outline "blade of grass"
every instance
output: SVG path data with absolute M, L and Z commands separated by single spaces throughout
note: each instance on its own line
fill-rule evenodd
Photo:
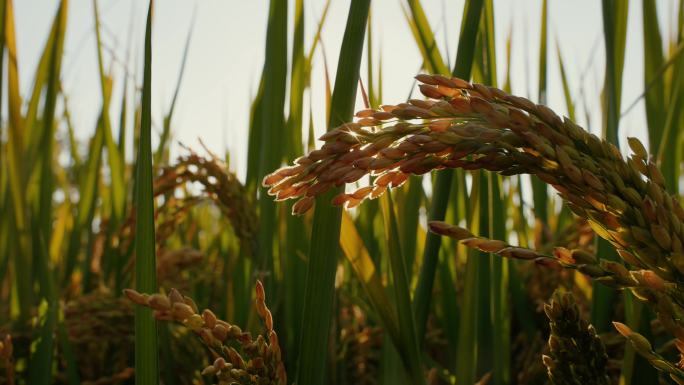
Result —
M 387 295 L 379 274 L 380 272 L 377 268 L 363 242 L 349 213 L 343 211 L 342 218 L 340 240 L 340 245 L 343 252 L 353 269 L 356 276 L 384 327 L 390 337 L 390 341 L 398 348 L 402 347 L 399 332 L 399 324 L 394 306 Z
M 379 107 L 379 101 L 378 96 L 375 89 L 374 76 L 373 53 L 373 40 L 372 15 L 371 15 L 368 22 L 367 29 L 367 45 L 366 43 L 367 52 L 366 56 L 367 62 L 367 73 L 368 91 L 370 108 L 374 108 L 374 109 Z
M 157 291 L 156 274 L 154 211 L 154 204 L 152 186 L 151 115 L 151 84 L 152 48 L 151 43 L 152 35 L 153 0 L 150 0 L 146 24 L 142 102 L 141 128 L 137 161 L 136 178 L 137 192 L 135 198 L 135 206 L 137 221 L 135 232 L 135 247 L 136 251 L 135 270 L 136 291 L 144 293 L 152 293 Z M 135 310 L 135 368 L 137 385 L 155 385 L 159 384 L 158 371 L 158 342 L 156 322 L 152 315 L 152 311 L 148 307 L 137 306 Z
M 264 89 L 261 110 L 261 137 L 259 161 L 259 179 L 263 178 L 267 173 L 278 168 L 284 154 L 283 141 L 285 133 L 284 108 L 286 92 L 287 66 L 287 0 L 271 0 L 267 33 L 264 72 Z M 274 246 L 274 237 L 277 233 L 277 214 L 274 201 L 263 190 L 259 197 L 259 223 L 257 259 L 258 268 L 267 273 L 263 280 L 267 291 L 267 297 L 271 297 L 275 293 L 274 266 L 274 259 L 277 259 L 277 250 Z
M 509 336 L 501 333 L 506 330 L 507 319 L 500 318 L 506 311 L 500 293 L 508 289 L 507 282 L 501 282 L 502 264 L 486 254 L 482 254 L 479 261 L 466 260 L 466 276 L 461 279 L 465 282 L 463 296 L 477 295 L 478 301 L 464 302 L 460 310 L 458 350 L 456 356 L 456 374 L 460 382 L 465 383 L 475 382 L 476 378 L 492 368 L 493 382 L 501 384 L 508 375 L 506 367 L 509 363 L 504 361 L 505 356 L 499 347 L 510 346 Z M 477 45 L 473 73 L 474 80 L 487 85 L 496 85 L 496 63 L 494 39 L 494 20 L 493 1 L 487 0 L 484 4 Z M 502 206 L 500 194 L 493 196 L 491 176 L 489 172 L 480 172 L 473 179 L 473 190 L 478 187 L 479 194 L 478 207 L 475 211 L 479 210 L 479 233 L 491 235 L 494 229 L 493 205 Z M 475 335 L 462 338 L 470 331 L 475 331 Z M 476 266 L 468 270 L 468 264 Z
M 409 178 L 408 184 L 408 188 L 405 193 L 403 198 L 402 203 L 399 207 L 399 213 L 398 217 L 400 221 L 400 227 L 402 246 L 402 251 L 407 260 L 407 265 L 411 273 L 416 257 L 419 223 L 419 216 L 421 203 L 424 192 L 421 184 L 422 178 L 418 176 Z M 409 277 L 413 277 L 413 274 L 409 274 Z
M 546 104 L 547 98 L 547 72 L 548 30 L 548 0 L 543 0 L 542 5 L 540 41 L 539 64 L 538 100 L 540 104 Z
M 463 281 L 463 298 L 461 308 L 457 351 L 456 372 L 459 384 L 468 384 L 475 383 L 478 366 L 478 335 L 480 331 L 480 323 L 487 321 L 481 319 L 478 311 L 478 305 L 482 298 L 478 280 L 486 277 L 479 277 L 480 265 L 486 258 L 486 254 L 474 251 L 469 249 Z M 482 226 L 484 221 L 486 224 L 487 206 L 481 203 L 486 200 L 486 180 L 482 181 L 482 172 L 473 172 L 472 187 L 470 199 L 471 215 L 467 216 L 466 221 L 469 228 L 478 232 L 484 232 L 488 230 Z
M 452 373 L 456 370 L 457 351 L 459 338 L 462 293 L 461 286 L 462 277 L 458 277 L 459 273 L 463 272 L 462 266 L 464 261 L 462 251 L 458 249 L 458 243 L 451 240 L 445 240 L 441 245 L 439 256 L 439 263 L 437 273 L 439 288 L 435 293 L 439 293 L 439 297 L 434 298 L 435 303 L 434 310 L 445 331 L 449 344 L 446 365 Z M 454 176 L 451 187 L 451 203 L 446 212 L 445 220 L 451 223 L 459 223 L 469 217 L 470 205 L 467 192 L 466 173 L 462 170 L 455 170 Z M 444 313 L 440 320 L 439 315 L 440 311 Z
M 424 338 L 432 293 L 440 246 L 441 238 L 430 232 L 427 236 L 420 273 L 414 295 L 414 305 L 417 334 L 420 341 Z M 453 71 L 454 75 L 469 80 L 473 61 L 476 37 L 479 26 L 483 4 L 483 0 L 469 0 L 464 4 L 463 21 L 458 46 L 455 66 Z M 450 195 L 450 189 L 453 177 L 453 170 L 445 170 L 437 175 L 434 187 L 432 202 L 428 216 L 429 220 L 443 220 L 445 215 Z
M 568 116 L 571 120 L 575 121 L 576 118 L 575 113 L 575 107 L 570 90 L 570 85 L 567 77 L 559 41 L 556 41 L 557 57 L 559 65 L 559 70 L 561 78 L 564 97 L 565 98 L 566 108 L 568 112 Z
M 511 301 L 514 309 L 515 316 L 518 320 L 528 341 L 534 338 L 539 326 L 534 315 L 534 306 L 526 292 L 521 278 L 518 272 L 518 265 L 523 261 L 509 261 L 509 285 L 511 297 Z M 522 178 L 518 175 L 517 177 L 508 179 L 511 181 L 508 195 L 509 205 L 515 208 L 509 212 L 513 218 L 513 228 L 520 245 L 528 245 L 528 228 L 524 213 L 525 211 L 522 189 Z M 506 43 L 506 62 L 507 64 L 505 81 L 503 89 L 507 92 L 511 93 L 511 75 L 512 63 L 511 59 L 513 34 L 511 25 Z M 517 204 L 514 204 L 513 197 L 517 197 Z
M 57 20 L 55 19 L 52 25 L 38 64 L 34 77 L 32 93 L 27 106 L 25 117 L 25 127 L 26 131 L 25 144 L 29 153 L 28 158 L 31 163 L 38 158 L 41 132 L 44 127 L 38 120 L 40 100 L 44 93 L 46 84 L 48 77 L 49 66 L 52 61 L 52 55 L 57 33 Z M 27 169 L 32 169 L 31 164 Z
M 356 220 L 362 239 L 370 254 L 374 263 L 380 263 L 379 259 L 382 254 L 380 250 L 380 237 L 378 235 L 381 231 L 378 220 L 380 212 L 379 203 L 377 200 L 372 200 L 358 209 L 359 213 Z M 359 82 L 359 86 L 363 103 L 365 108 L 378 108 L 378 101 L 374 95 L 375 89 L 373 83 L 373 74 L 374 70 L 373 63 L 373 13 L 371 8 L 368 19 L 366 38 L 366 64 L 368 88 L 368 92 L 366 92 L 362 76 Z
M 575 109 L 575 105 L 571 94 L 569 82 L 566 73 L 563 59 L 559 42 L 556 39 L 556 44 L 557 56 L 563 91 L 567 112 L 568 110 L 568 116 L 571 120 L 576 121 Z M 560 213 L 556 217 L 556 227 L 554 236 L 558 236 L 563 229 L 568 225 L 568 221 L 572 220 L 572 214 L 567 205 L 562 205 Z
M 656 155 L 665 180 L 665 184 L 669 191 L 677 194 L 679 190 L 679 165 L 681 161 L 681 150 L 679 145 L 681 138 L 681 111 L 684 106 L 684 77 L 681 72 L 684 71 L 684 58 L 680 54 L 673 64 L 670 89 L 669 104 L 667 110 L 665 124 L 665 128 L 662 135 L 662 139 Z M 680 36 L 680 44 L 684 41 Z M 680 20 L 680 29 L 683 28 Z
M 303 0 L 296 0 L 295 5 L 295 21 L 293 38 L 291 78 L 289 105 L 289 112 L 285 131 L 289 134 L 285 136 L 286 150 L 286 158 L 293 158 L 300 155 L 303 151 L 302 136 L 303 107 L 304 93 L 308 83 L 307 72 L 307 64 L 304 52 L 304 33 L 305 29 L 304 16 L 304 7 Z
M 307 233 L 303 218 L 289 215 L 293 205 L 289 203 L 281 207 L 280 220 L 286 225 L 278 227 L 285 233 L 282 237 L 285 242 L 282 264 L 284 272 L 283 277 L 285 288 L 285 316 L 287 327 L 285 336 L 286 351 L 290 352 L 290 358 L 297 357 L 298 343 L 300 339 L 300 331 L 297 326 L 301 325 L 301 318 L 305 288 L 306 262 L 297 256 L 305 255 L 306 235 Z M 302 133 L 304 96 L 309 80 L 308 65 L 304 52 L 305 24 L 304 0 L 295 0 L 295 14 L 292 50 L 292 65 L 290 79 L 289 114 L 287 120 L 284 140 L 286 159 L 293 159 L 303 153 Z M 294 373 L 296 369 L 296 359 L 291 359 L 287 361 L 289 373 Z
M 511 92 L 511 76 L 512 64 L 511 60 L 512 54 L 513 25 L 512 23 L 506 37 L 505 49 L 506 47 L 506 67 L 505 78 L 503 86 L 503 90 L 509 93 Z
M 400 356 L 397 349 L 395 347 L 388 336 L 384 336 L 380 354 L 380 371 L 379 376 L 381 385 L 408 385 L 410 380 L 406 375 L 403 369 Z
M 669 71 L 677 61 L 679 57 L 684 50 L 684 42 L 679 42 L 676 47 L 671 48 L 670 51 L 669 56 L 665 62 L 657 71 L 654 75 L 649 75 L 653 78 L 645 87 L 644 89 L 621 114 L 621 117 L 627 115 L 650 90 L 657 85 L 661 78 L 667 79 L 665 81 L 671 82 L 671 79 L 667 80 L 668 78 Z
M 604 137 L 619 148 L 618 133 L 621 88 L 622 80 L 622 70 L 624 66 L 624 53 L 626 37 L 626 27 L 628 12 L 628 3 L 623 1 L 603 0 L 603 10 L 604 32 L 606 51 L 605 88 Z M 612 310 L 616 295 L 615 290 L 594 283 L 591 313 L 592 324 L 596 327 L 597 331 L 601 332 L 609 330 L 611 326 Z M 613 247 L 605 240 L 599 239 L 597 243 L 597 254 L 606 259 L 615 261 L 619 259 Z
M 647 121 L 648 126 L 649 148 L 651 153 L 656 153 L 660 147 L 660 143 L 663 136 L 666 115 L 665 108 L 665 82 L 663 78 L 658 72 L 665 62 L 662 49 L 663 45 L 657 13 L 655 0 L 644 0 L 642 2 L 644 53 L 644 84 L 647 91 L 644 95 Z
M 321 35 L 323 27 L 326 22 L 331 0 L 326 0 L 326 2 L 320 17 L 316 31 L 316 32 L 313 38 L 312 45 L 310 48 L 306 58 L 307 72 L 310 72 L 313 60 L 313 56 L 319 43 L 321 42 Z
M 330 206 L 329 202 L 336 191 L 331 191 L 318 198 L 314 214 L 309 257 L 301 334 L 299 362 L 295 381 L 300 385 L 316 385 L 325 383 L 325 366 L 329 333 L 334 301 L 334 280 L 338 257 L 341 220 L 341 208 Z M 370 4 L 370 0 L 352 0 L 340 52 L 334 91 L 332 96 L 331 111 L 328 129 L 332 129 L 352 118 L 363 48 L 364 37 Z
M 509 296 L 510 289 L 509 278 L 509 261 L 498 256 L 490 254 L 490 282 L 492 283 L 491 292 L 491 332 L 493 337 L 492 384 L 508 384 L 511 380 L 511 326 Z M 489 178 L 489 230 L 494 239 L 506 240 L 506 208 L 501 189 L 501 177 L 493 173 L 488 173 Z
M 78 370 L 78 365 L 72 343 L 68 340 L 68 334 L 64 317 L 63 311 L 60 310 L 57 331 L 58 338 L 61 346 L 62 354 L 66 363 L 66 373 L 67 383 L 70 385 L 79 385 L 81 382 Z
M 83 163 L 81 155 L 78 146 L 78 142 L 76 138 L 75 131 L 72 120 L 69 105 L 69 101 L 67 95 L 64 94 L 63 87 L 60 86 L 60 90 L 63 102 L 63 119 L 67 126 L 69 143 L 69 151 L 71 163 L 70 171 L 74 176 L 76 180 L 80 180 L 80 174 Z
M 49 244 L 51 231 L 52 219 L 53 169 L 53 155 L 55 131 L 55 112 L 60 80 L 61 65 L 68 10 L 68 0 L 62 0 L 55 17 L 55 37 L 51 51 L 48 71 L 47 88 L 45 96 L 44 110 L 42 120 L 44 124 L 41 141 L 40 152 L 42 160 L 41 165 L 39 203 L 39 227 L 43 242 Z
M 490 253 L 488 270 L 482 272 L 488 277 L 489 287 L 489 308 L 482 313 L 489 316 L 491 332 L 485 330 L 484 337 L 480 337 L 480 345 L 487 342 L 487 336 L 491 336 L 490 345 L 478 350 L 491 352 L 491 359 L 484 355 L 483 362 L 492 362 L 492 383 L 498 385 L 510 383 L 510 355 L 511 339 L 510 335 L 509 284 L 509 262 Z M 488 233 L 496 239 L 506 239 L 505 216 L 504 200 L 501 189 L 501 178 L 496 174 L 486 171 L 483 176 L 487 177 L 487 219 Z M 485 84 L 496 87 L 497 81 L 494 5 L 492 0 L 487 0 L 485 4 L 481 39 L 483 43 Z
M 119 152 L 121 156 L 122 165 L 125 169 L 126 157 L 126 136 L 127 132 L 126 128 L 127 124 L 128 108 L 128 94 L 129 80 L 132 76 L 127 65 L 131 62 L 130 57 L 132 52 L 131 48 L 133 44 L 133 23 L 135 19 L 133 15 L 135 7 L 132 2 L 127 45 L 125 63 L 126 63 L 121 105 L 118 140 Z
M 37 344 L 35 350 L 30 358 L 30 368 L 28 380 L 28 385 L 39 385 L 52 383 L 53 369 L 54 341 L 54 334 L 57 323 L 58 309 L 59 304 L 52 274 L 49 267 L 49 258 L 47 245 L 38 228 L 34 227 L 33 232 L 37 241 L 39 274 L 41 293 L 43 300 L 39 310 L 41 322 L 40 331 L 39 335 L 36 341 Z
M 407 0 L 407 3 L 411 12 L 413 23 L 415 24 L 419 39 L 419 46 L 428 66 L 428 71 L 432 73 L 448 74 L 449 68 L 447 67 L 437 46 L 435 38 L 424 11 L 420 0 Z
M 250 121 L 247 148 L 248 147 L 247 161 L 246 184 L 248 191 L 255 193 L 258 183 L 260 147 L 262 141 L 261 136 L 263 92 L 264 92 L 264 82 L 265 72 L 263 69 L 257 94 L 252 101 L 250 109 Z
M 181 65 L 178 76 L 172 100 L 168 112 L 164 118 L 163 129 L 157 149 L 154 155 L 154 163 L 160 165 L 163 159 L 165 153 L 167 158 L 163 161 L 168 161 L 168 142 L 170 135 L 171 122 L 185 71 L 188 55 L 196 18 L 196 8 L 195 6 L 193 13 L 181 61 Z
M 100 174 L 104 144 L 104 127 L 100 118 L 90 145 L 90 150 L 87 167 L 84 171 L 79 187 L 79 201 L 77 207 L 77 211 L 67 251 L 66 259 L 66 266 L 64 274 L 65 283 L 68 284 L 70 276 L 78 260 L 78 256 L 83 244 L 83 236 L 86 234 L 90 235 L 89 226 L 92 222 L 97 204 L 98 186 L 100 179 Z M 90 287 L 90 282 L 89 282 L 92 253 L 86 252 L 82 265 L 83 283 L 83 289 L 85 293 Z
M 403 348 L 400 352 L 412 383 L 419 385 L 425 383 L 425 376 L 423 372 L 419 345 L 411 303 L 411 293 L 405 259 L 402 255 L 398 228 L 391 196 L 389 190 L 381 199 L 381 204 L 385 227 L 385 238 L 387 245 L 395 295 L 400 337 Z
M 173 336 L 170 329 L 172 325 L 166 324 L 160 324 L 158 328 L 160 349 L 160 354 L 164 370 L 162 370 L 161 375 L 162 380 L 165 385 L 179 385 L 177 373 L 173 369 L 175 364 L 174 360 L 179 358 L 174 356 L 174 353 L 171 347 L 171 342 L 174 337 Z
M 33 302 L 33 291 L 31 283 L 32 261 L 31 243 L 27 223 L 27 209 L 25 199 L 24 163 L 21 156 L 24 148 L 24 122 L 21 112 L 22 102 L 20 92 L 13 8 L 12 0 L 5 0 L 5 44 L 8 55 L 8 103 L 9 121 L 7 153 L 8 175 L 9 184 L 12 201 L 12 209 L 14 220 L 14 233 L 18 238 L 18 247 L 14 248 L 14 270 L 16 274 L 14 282 L 17 292 L 19 312 L 17 320 L 18 324 L 24 324 L 28 320 Z
M 620 117 L 620 105 L 622 89 L 622 77 L 624 66 L 624 61 L 628 13 L 629 6 L 628 2 L 616 0 L 602 0 L 604 35 L 606 54 L 605 87 L 606 107 L 604 132 L 604 136 L 610 143 L 618 144 L 618 129 Z
M 104 137 L 107 150 L 109 166 L 111 175 L 110 180 L 110 185 L 112 192 L 112 211 L 111 226 L 116 227 L 119 222 L 124 217 L 125 197 L 126 192 L 124 176 L 119 148 L 113 138 L 110 115 L 109 114 L 110 98 L 106 91 L 107 87 L 107 80 L 108 76 L 105 72 L 100 29 L 100 18 L 98 4 L 97 0 L 93 0 L 94 17 L 95 21 L 96 43 L 101 90 L 103 102 L 102 116 L 102 120 L 104 127 Z
M 628 10 L 628 3 L 619 1 L 603 0 L 604 35 L 606 51 L 605 85 L 604 92 L 604 137 L 619 148 L 618 138 L 620 114 L 620 104 L 622 88 L 622 76 L 624 64 Z M 593 283 L 591 311 L 592 323 L 599 332 L 610 330 L 610 321 L 612 317 L 612 309 L 618 294 L 613 290 Z M 614 250 L 606 240 L 599 239 L 597 243 L 597 255 L 608 260 L 615 261 L 619 259 Z M 639 310 L 633 306 L 634 299 L 629 295 L 622 295 L 625 305 L 626 319 L 635 322 L 638 318 L 634 312 Z M 629 353 L 628 347 L 624 364 L 630 367 L 634 366 L 634 355 Z M 624 382 L 629 384 L 632 380 L 631 372 L 625 371 L 621 377 Z M 649 376 L 645 371 L 644 375 Z
M 538 95 L 538 102 L 541 104 L 546 104 L 547 98 L 547 51 L 548 41 L 547 37 L 548 33 L 548 1 L 544 0 L 542 6 L 540 40 L 539 59 L 539 72 Z M 548 225 L 549 214 L 548 211 L 548 192 L 547 185 L 535 176 L 531 176 L 533 196 L 534 208 L 535 217 L 542 223 L 545 229 Z
M 662 40 L 654 1 L 646 0 L 642 2 L 644 50 L 644 92 L 646 115 L 648 127 L 649 147 L 652 153 L 658 153 L 663 137 L 666 114 L 665 93 L 665 81 L 661 69 L 665 65 L 662 48 Z M 619 381 L 623 384 L 636 384 L 657 382 L 657 372 L 643 357 L 637 356 L 632 344 L 626 344 Z M 642 304 L 635 300 L 630 292 L 624 292 L 624 299 L 626 323 L 634 330 L 638 330 L 641 334 L 651 338 L 650 326 L 652 317 Z
M 458 336 L 460 327 L 460 321 L 461 307 L 460 305 L 461 295 L 458 291 L 455 280 L 456 274 L 452 266 L 456 265 L 458 261 L 454 261 L 454 255 L 457 248 L 452 248 L 450 242 L 445 242 L 440 253 L 440 263 L 442 266 L 437 270 L 438 286 L 437 292 L 441 294 L 440 296 L 435 298 L 435 311 L 439 317 L 439 312 L 443 312 L 441 326 L 445 332 L 448 343 L 448 348 L 446 356 L 446 364 L 449 370 L 454 372 L 457 359 Z

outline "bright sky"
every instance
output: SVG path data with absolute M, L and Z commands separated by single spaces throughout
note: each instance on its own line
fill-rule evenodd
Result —
M 231 152 L 231 167 L 244 177 L 250 101 L 256 91 L 263 62 L 268 0 L 239 1 L 217 0 L 164 0 L 156 2 L 153 37 L 153 111 L 154 129 L 159 133 L 162 113 L 168 109 L 178 76 L 183 50 L 194 10 L 196 19 L 186 71 L 172 124 L 174 138 L 197 148 L 199 137 L 213 150 L 220 153 L 226 148 Z M 591 117 L 590 127 L 593 132 L 600 131 L 599 93 L 603 82 L 604 54 L 602 28 L 601 3 L 595 0 L 549 0 L 549 47 L 548 104 L 561 114 L 566 112 L 556 56 L 556 41 L 560 44 L 574 99 L 579 99 L 582 91 Z M 62 75 L 78 137 L 84 140 L 92 135 L 101 103 L 94 32 L 92 0 L 71 0 Z M 382 55 L 383 102 L 393 104 L 406 100 L 421 62 L 420 54 L 402 13 L 403 0 L 374 0 L 372 7 L 375 64 Z M 499 83 L 503 82 L 505 70 L 505 42 L 510 33 L 513 37 L 512 84 L 514 93 L 536 99 L 541 0 L 495 0 L 495 20 Z M 107 49 L 105 61 L 108 69 L 114 52 L 115 88 L 111 113 L 115 130 L 118 124 L 126 58 L 133 77 L 140 72 L 147 1 L 137 0 L 99 0 L 99 5 L 104 27 L 103 38 Z M 16 23 L 21 87 L 27 96 L 31 87 L 36 65 L 57 6 L 58 0 L 15 0 Z M 640 1 L 630 1 L 623 97 L 623 110 L 640 94 L 643 87 L 643 52 Z M 422 0 L 427 15 L 438 37 L 440 47 L 453 64 L 464 0 Z M 350 0 L 332 0 L 330 14 L 321 35 L 333 79 Z M 323 61 L 320 48 L 316 54 L 312 78 L 312 89 L 304 103 L 313 107 L 315 128 L 321 133 L 325 128 L 324 83 Z M 621 121 L 621 137 L 638 136 L 645 141 L 643 104 L 639 104 Z M 310 46 L 325 0 L 305 1 L 307 51 Z M 658 1 L 661 22 L 666 29 L 672 24 L 674 0 Z M 581 100 L 577 112 L 579 123 L 587 126 Z M 128 40 L 133 38 L 132 52 L 127 56 Z M 367 79 L 364 59 L 361 78 Z M 129 146 L 127 156 L 131 156 L 133 149 Z M 291 12 L 295 1 L 290 1 Z

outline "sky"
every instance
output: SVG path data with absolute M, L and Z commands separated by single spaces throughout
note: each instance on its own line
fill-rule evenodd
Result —
M 199 149 L 199 138 L 216 153 L 230 152 L 230 167 L 242 178 L 245 174 L 249 107 L 257 88 L 263 61 L 269 1 L 265 0 L 164 0 L 155 2 L 153 37 L 153 131 L 160 133 L 162 117 L 168 110 L 178 78 L 185 42 L 195 17 L 186 70 L 172 123 L 172 156 L 182 151 L 177 141 Z M 600 132 L 599 97 L 604 75 L 604 52 L 601 2 L 594 0 L 549 0 L 548 105 L 560 114 L 566 114 L 555 46 L 561 48 L 579 123 L 593 132 Z M 101 103 L 92 0 L 70 0 L 62 78 L 77 136 L 84 142 L 93 134 Z M 498 79 L 501 86 L 508 64 L 505 60 L 505 42 L 512 35 L 511 77 L 513 93 L 537 100 L 541 0 L 494 0 Z M 110 113 L 116 131 L 125 79 L 132 96 L 132 85 L 141 83 L 142 51 L 147 2 L 139 0 L 98 0 L 103 27 L 106 69 L 113 72 L 115 85 Z M 372 5 L 374 64 L 382 55 L 383 103 L 394 104 L 404 101 L 411 91 L 415 74 L 419 71 L 422 59 L 402 12 L 403 0 L 373 0 Z M 28 96 L 36 69 L 59 0 L 14 0 L 21 90 Z M 320 133 L 325 130 L 325 79 L 322 53 L 324 49 L 333 84 L 338 56 L 350 0 L 333 0 L 322 34 L 322 42 L 314 57 L 311 87 L 304 105 L 312 107 L 315 130 Z M 630 1 L 622 106 L 623 112 L 643 91 L 643 50 L 640 1 Z M 453 64 L 464 0 L 422 0 L 427 16 L 436 34 L 441 51 Z M 624 144 L 626 136 L 636 136 L 646 142 L 644 106 L 640 103 L 622 118 L 620 135 Z M 310 46 L 325 0 L 305 0 L 306 51 Z M 674 0 L 657 1 L 664 36 L 669 36 L 668 28 L 673 22 Z M 361 78 L 367 81 L 366 58 L 362 61 Z M 130 144 L 126 155 L 130 158 L 134 152 Z M 293 12 L 294 1 L 290 1 L 290 16 Z M 359 95 L 356 107 L 363 108 Z M 291 16 L 288 28 L 292 34 Z

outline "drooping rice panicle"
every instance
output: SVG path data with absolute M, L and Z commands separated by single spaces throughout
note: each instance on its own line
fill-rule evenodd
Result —
M 159 320 L 173 321 L 183 324 L 199 336 L 204 345 L 215 353 L 217 357 L 212 364 L 203 369 L 202 375 L 214 375 L 223 383 L 247 384 L 258 383 L 284 385 L 288 382 L 281 354 L 281 350 L 277 335 L 273 328 L 273 318 L 265 302 L 265 292 L 262 283 L 257 280 L 255 305 L 256 311 L 263 322 L 266 330 L 254 340 L 249 332 L 243 332 L 240 327 L 219 319 L 211 310 L 206 309 L 200 313 L 194 301 L 189 297 L 181 295 L 177 290 L 171 289 L 168 295 L 160 294 L 143 294 L 131 289 L 124 290 L 124 294 L 134 303 L 153 309 L 155 318 Z M 232 347 L 233 343 L 239 345 L 240 351 Z
M 155 180 L 154 189 L 155 197 L 174 190 L 179 186 L 188 182 L 196 182 L 202 185 L 206 194 L 214 200 L 233 225 L 233 229 L 243 245 L 247 250 L 248 255 L 256 251 L 256 237 L 258 225 L 256 212 L 245 187 L 232 172 L 228 171 L 226 165 L 215 156 L 207 157 L 201 156 L 191 151 L 186 155 L 180 156 L 174 165 L 165 168 L 160 176 Z
M 625 324 L 618 322 L 613 322 L 615 329 L 632 344 L 635 350 L 651 364 L 655 368 L 668 374 L 670 378 L 678 384 L 684 384 L 684 370 L 682 370 L 682 359 L 676 364 L 671 363 L 655 351 L 648 340 L 640 334 L 632 330 Z M 684 354 L 684 342 L 680 339 L 676 339 L 675 345 L 681 358 Z
M 486 253 L 493 253 L 508 258 L 523 260 L 531 260 L 540 265 L 551 268 L 568 268 L 577 270 L 606 285 L 618 289 L 631 288 L 640 292 L 643 297 L 646 292 L 661 292 L 678 297 L 676 285 L 657 276 L 653 271 L 644 269 L 632 270 L 627 269 L 622 263 L 600 259 L 585 250 L 579 249 L 570 250 L 563 247 L 555 247 L 551 256 L 532 249 L 514 246 L 510 245 L 503 241 L 474 236 L 466 229 L 441 222 L 434 221 L 429 223 L 430 231 L 442 235 L 454 238 L 467 247 L 476 249 Z
M 302 214 L 312 207 L 314 197 L 333 187 L 355 182 L 367 175 L 374 175 L 373 184 L 335 197 L 332 203 L 352 208 L 368 198 L 377 198 L 389 188 L 402 185 L 410 174 L 421 174 L 446 168 L 485 169 L 507 175 L 532 174 L 554 187 L 576 215 L 586 218 L 595 232 L 614 246 L 623 260 L 637 269 L 632 272 L 618 264 L 585 262 L 575 267 L 607 283 L 629 288 L 640 298 L 655 306 L 661 322 L 675 337 L 684 340 L 684 328 L 679 320 L 684 312 L 684 297 L 678 289 L 684 282 L 684 212 L 677 197 L 667 192 L 662 174 L 638 139 L 628 138 L 633 155 L 625 159 L 615 146 L 586 131 L 568 119 L 562 119 L 547 107 L 495 88 L 437 75 L 417 75 L 421 91 L 428 100 L 411 99 L 406 103 L 357 112 L 357 122 L 348 123 L 321 136 L 324 146 L 294 161 L 294 165 L 282 168 L 264 178 L 263 183 L 277 200 L 300 199 L 293 207 L 293 214 Z M 557 257 L 541 258 L 535 252 L 461 234 L 455 238 L 473 238 L 467 242 L 489 251 L 496 247 L 513 257 L 527 256 L 538 261 L 563 262 Z
M 375 175 L 373 185 L 338 195 L 332 203 L 354 207 L 367 198 L 378 198 L 387 188 L 401 186 L 410 174 L 420 174 L 445 168 L 484 169 L 510 175 L 526 173 L 536 175 L 555 188 L 575 214 L 587 219 L 598 235 L 610 241 L 628 263 L 643 269 L 650 269 L 666 281 L 679 282 L 684 274 L 684 211 L 676 198 L 665 190 L 662 175 L 640 142 L 633 137 L 628 140 L 634 154 L 626 160 L 615 146 L 584 130 L 568 119 L 562 119 L 548 108 L 495 88 L 437 75 L 419 75 L 420 89 L 429 100 L 413 100 L 393 106 L 383 106 L 381 110 L 364 110 L 357 113 L 358 121 L 344 125 L 322 136 L 323 146 L 296 160 L 292 166 L 282 168 L 267 176 L 263 183 L 277 200 L 299 199 L 292 211 L 300 215 L 312 206 L 313 198 L 332 187 L 355 182 L 367 175 Z

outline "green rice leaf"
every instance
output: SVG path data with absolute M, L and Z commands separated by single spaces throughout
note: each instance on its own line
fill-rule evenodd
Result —
M 13 283 L 16 287 L 19 311 L 18 322 L 23 323 L 28 320 L 33 302 L 32 273 L 32 244 L 29 236 L 28 221 L 28 213 L 25 198 L 25 180 L 26 171 L 22 156 L 24 149 L 24 120 L 21 113 L 22 101 L 20 93 L 13 6 L 12 0 L 5 0 L 5 45 L 8 55 L 7 77 L 9 124 L 7 143 L 7 164 L 9 188 L 11 194 L 12 210 L 14 221 L 13 232 L 16 237 L 17 244 L 14 248 L 14 268 L 16 272 L 16 278 Z
M 649 148 L 651 153 L 656 153 L 660 147 L 660 143 L 662 139 L 666 115 L 665 90 L 665 81 L 659 71 L 663 67 L 665 60 L 663 56 L 663 43 L 660 31 L 660 27 L 657 15 L 655 0 L 645 0 L 642 2 L 644 53 L 644 69 L 645 105 L 648 128 Z
M 406 261 L 402 254 L 399 239 L 399 232 L 396 220 L 390 190 L 381 197 L 381 204 L 385 227 L 385 238 L 389 255 L 397 311 L 399 326 L 399 332 L 403 348 L 399 352 L 413 384 L 425 384 L 425 376 L 423 372 L 419 345 L 411 303 L 411 296 Z
M 171 124 L 172 119 L 179 93 L 185 71 L 188 55 L 196 18 L 196 8 L 195 8 L 186 40 L 177 81 L 176 84 L 172 100 L 163 122 L 163 129 L 158 146 L 157 150 L 154 155 L 154 163 L 158 165 L 163 161 L 168 162 L 168 141 L 170 136 Z M 163 159 L 164 154 L 166 154 L 166 159 Z
M 325 384 L 325 366 L 334 298 L 334 277 L 338 259 L 341 219 L 341 208 L 330 206 L 329 201 L 336 192 L 332 191 L 318 198 L 314 214 L 309 255 L 309 264 L 307 273 L 298 367 L 296 383 L 300 385 L 312 385 Z M 332 129 L 352 118 L 363 48 L 364 37 L 370 4 L 370 0 L 352 0 L 340 52 L 334 91 L 332 96 L 331 111 L 328 129 Z
M 263 84 L 264 88 L 262 98 L 260 126 L 257 126 L 260 131 L 261 139 L 259 154 L 259 179 L 263 178 L 266 174 L 279 167 L 285 152 L 282 144 L 285 136 L 284 106 L 286 95 L 287 65 L 287 0 L 272 0 L 270 6 L 266 45 Z M 279 258 L 278 248 L 274 248 L 274 238 L 277 234 L 277 217 L 276 204 L 263 190 L 259 197 L 259 223 L 257 260 L 258 268 L 271 274 L 263 277 L 268 296 L 275 292 L 274 269 L 274 260 Z
M 108 76 L 105 72 L 100 29 L 100 23 L 99 8 L 97 4 L 97 0 L 93 0 L 93 3 L 98 60 L 100 80 L 103 102 L 102 117 L 102 121 L 104 128 L 104 137 L 107 150 L 110 172 L 111 172 L 112 208 L 112 222 L 115 226 L 124 216 L 126 186 L 120 151 L 118 146 L 113 138 L 110 115 L 109 114 L 110 98 L 106 91 L 107 88 Z
M 137 161 L 137 168 L 136 183 L 137 189 L 134 204 L 137 215 L 137 224 L 135 230 L 135 250 L 136 254 L 135 269 L 136 291 L 143 293 L 157 293 L 154 212 L 151 139 L 151 104 L 152 30 L 153 0 L 150 0 L 146 26 L 144 58 L 144 75 L 143 79 L 141 128 Z M 159 384 L 158 371 L 158 356 L 157 325 L 150 308 L 137 306 L 135 310 L 135 357 L 136 385 L 155 385 Z
M 548 1 L 544 0 L 542 6 L 540 40 L 539 59 L 538 103 L 542 104 L 546 104 L 547 98 L 547 70 L 548 22 Z M 548 226 L 549 213 L 548 212 L 548 192 L 547 185 L 535 176 L 531 177 L 532 184 L 534 208 L 534 212 L 537 219 L 540 220 L 543 226 Z
M 414 305 L 417 334 L 421 341 L 425 333 L 436 269 L 438 260 L 441 238 L 430 232 L 427 236 L 420 273 L 414 295 Z M 462 26 L 453 75 L 469 80 L 474 56 L 475 44 L 483 6 L 483 0 L 470 0 L 465 3 Z M 428 215 L 429 220 L 444 220 L 450 196 L 450 189 L 453 176 L 453 170 L 444 170 L 437 175 L 434 187 L 432 202 Z

